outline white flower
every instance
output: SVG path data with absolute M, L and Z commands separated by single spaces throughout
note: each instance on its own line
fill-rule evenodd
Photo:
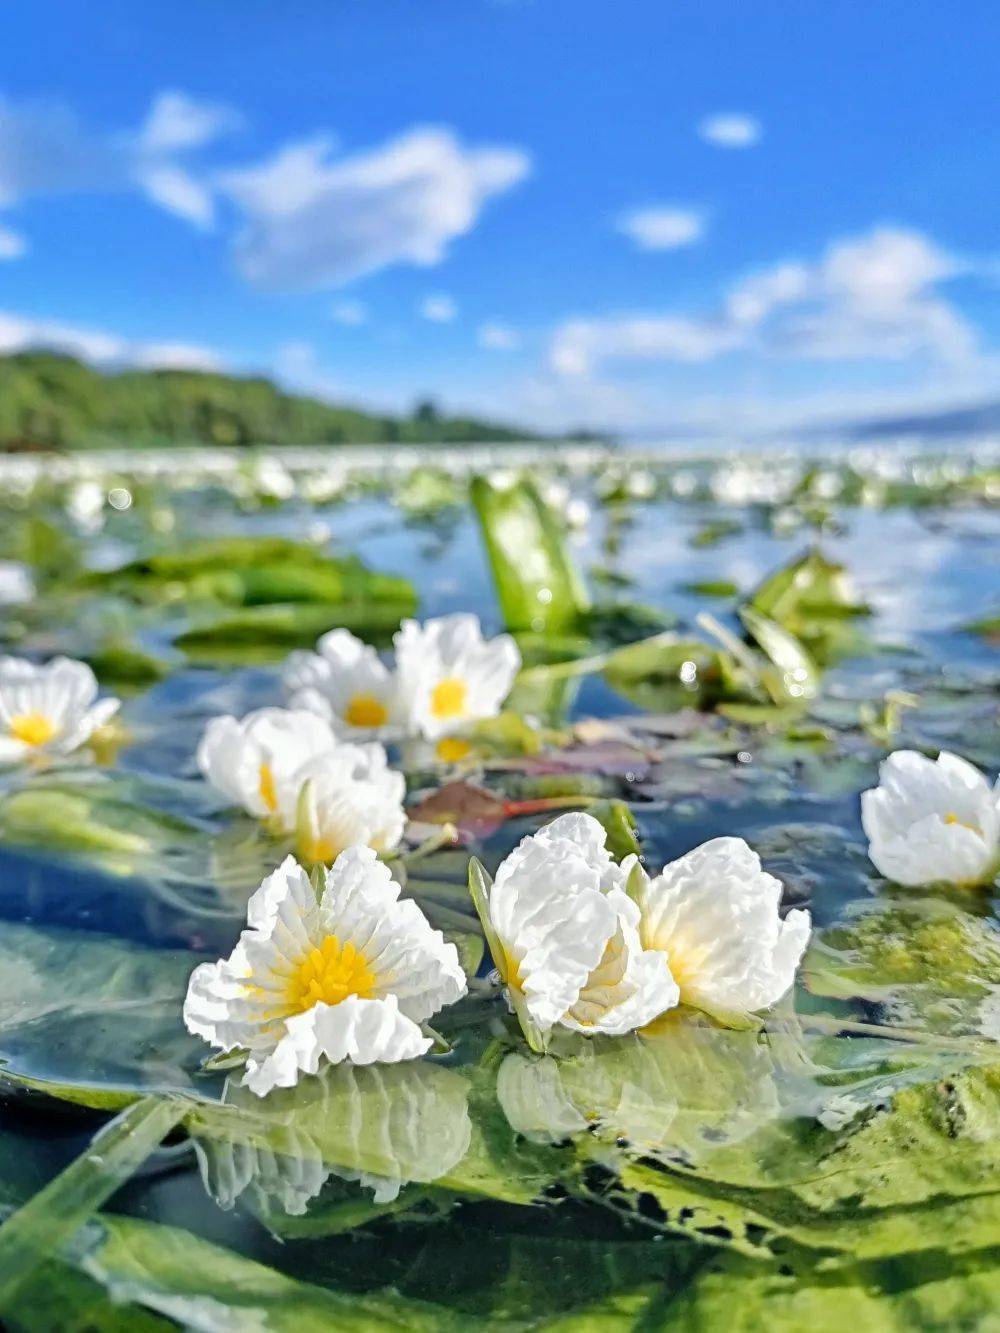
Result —
M 281 789 L 278 816 L 283 829 L 294 831 L 297 849 L 305 862 L 330 863 L 347 847 L 365 845 L 383 853 L 393 850 L 401 839 L 406 821 L 404 808 L 405 780 L 402 774 L 388 767 L 385 749 L 377 743 L 354 745 L 343 743 L 305 763 Z
M 477 616 L 469 614 L 456 614 L 420 623 L 407 619 L 394 637 L 400 699 L 410 730 L 432 741 L 480 719 L 497 716 L 521 665 L 520 651 L 509 634 L 484 641 Z
M 640 911 L 639 935 L 644 948 L 658 952 L 665 960 L 678 987 L 681 1002 L 721 1018 L 742 1016 L 774 1005 L 790 988 L 810 934 L 809 913 L 793 909 L 782 922 L 778 912 L 782 891 L 781 882 L 762 870 L 758 855 L 740 838 L 720 837 L 703 844 L 667 866 L 652 880 L 636 865 L 629 882 L 629 891 Z
M 308 761 L 333 749 L 337 742 L 329 726 L 309 711 L 261 708 L 240 719 L 230 716 L 217 716 L 207 724 L 197 752 L 197 761 L 202 774 L 222 794 L 257 818 L 280 818 L 280 813 L 297 795 L 301 785 L 294 782 L 295 773 Z
M 942 751 L 935 762 L 914 751 L 897 751 L 881 764 L 878 787 L 861 794 L 862 823 L 869 842 L 869 855 L 880 874 L 903 886 L 919 886 L 937 882 L 974 886 L 991 882 L 1000 867 L 1000 794 L 975 767 L 955 755 Z
M 61 657 L 41 666 L 15 657 L 0 657 L 0 764 L 14 764 L 41 753 L 65 755 L 77 749 L 119 709 L 120 701 L 111 697 L 97 701 L 98 685 L 93 672 L 85 663 Z
M 184 1006 L 184 1020 L 188 1029 L 222 1050 L 247 1049 L 246 1086 L 261 1097 L 275 1087 L 293 1087 L 302 1073 L 316 1074 L 322 1061 L 363 1065 L 414 1059 L 432 1046 L 418 1025 L 466 993 L 466 980 L 454 945 L 432 928 L 413 899 L 399 900 L 400 887 L 368 847 L 348 848 L 325 874 L 319 898 L 306 872 L 291 856 L 261 884 L 248 903 L 247 926 L 229 959 L 202 964 L 192 973 Z
M 316 652 L 295 652 L 290 655 L 283 672 L 283 683 L 293 708 L 307 709 L 326 719 L 338 734 L 349 739 L 384 734 L 398 721 L 395 680 L 374 649 L 345 629 L 336 629 L 320 637 Z
M 470 881 L 497 967 L 529 1041 L 538 1047 L 557 1023 L 587 1033 L 620 1034 L 647 1023 L 677 1002 L 677 988 L 661 955 L 642 949 L 637 930 L 639 913 L 623 889 L 635 857 L 618 867 L 605 847 L 605 828 L 589 814 L 564 815 L 525 840 L 502 862 L 492 886 L 478 888 L 474 877 L 482 871 L 474 862 Z

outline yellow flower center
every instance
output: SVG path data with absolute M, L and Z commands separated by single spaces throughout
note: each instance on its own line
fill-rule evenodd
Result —
M 460 762 L 471 753 L 472 747 L 469 741 L 460 737 L 444 737 L 437 744 L 435 749 L 436 757 L 443 763 L 452 764 Z
M 982 831 L 980 827 L 963 819 L 957 814 L 953 812 L 949 812 L 944 817 L 943 822 L 947 825 L 957 825 L 965 828 L 982 837 Z
M 286 1003 L 293 1012 L 305 1012 L 320 1002 L 335 1006 L 352 994 L 366 999 L 371 996 L 376 982 L 376 977 L 365 957 L 350 940 L 343 944 L 337 935 L 327 935 L 319 947 L 315 947 L 302 959 L 286 985 Z
M 277 809 L 278 803 L 274 775 L 270 764 L 266 763 L 260 764 L 259 775 L 259 794 L 262 801 L 269 812 L 274 813 Z
M 31 746 L 42 746 L 54 738 L 58 730 L 56 724 L 46 715 L 38 711 L 33 711 L 28 713 L 16 715 L 10 721 L 10 731 L 13 737 Z
M 344 712 L 344 720 L 351 726 L 361 728 L 371 728 L 383 726 L 388 721 L 389 713 L 383 702 L 373 694 L 359 693 L 351 698 Z
M 460 717 L 465 713 L 468 690 L 466 683 L 458 677 L 448 677 L 439 682 L 431 692 L 430 704 L 432 714 L 440 720 Z
M 299 841 L 298 849 L 301 859 L 308 864 L 328 864 L 335 860 L 343 848 L 335 844 L 329 839 L 317 835 L 313 837 L 306 836 Z

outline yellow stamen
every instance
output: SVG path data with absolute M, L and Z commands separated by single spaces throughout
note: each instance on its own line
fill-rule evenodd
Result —
M 957 825 L 965 828 L 982 837 L 982 830 L 976 825 L 961 819 L 955 812 L 949 812 L 944 817 L 943 822 L 947 825 Z
M 56 736 L 58 729 L 54 722 L 46 715 L 38 711 L 12 716 L 9 726 L 12 736 L 30 746 L 42 746 L 51 740 Z
M 448 677 L 439 682 L 432 690 L 430 701 L 432 714 L 439 719 L 449 719 L 463 716 L 466 708 L 468 689 L 465 681 L 457 677 Z
M 266 763 L 260 764 L 259 775 L 259 792 L 261 800 L 269 812 L 273 813 L 277 810 L 278 804 L 274 775 L 270 764 Z
M 293 1012 L 305 1012 L 319 1002 L 334 1005 L 353 995 L 366 999 L 372 995 L 376 982 L 376 977 L 365 957 L 350 940 L 343 944 L 337 935 L 329 935 L 302 959 L 287 984 L 286 1003 Z
M 359 693 L 352 697 L 344 712 L 344 720 L 351 726 L 361 728 L 373 728 L 383 726 L 388 721 L 389 713 L 383 702 L 372 694 Z
M 436 745 L 436 757 L 442 762 L 448 764 L 458 763 L 471 753 L 472 747 L 469 741 L 460 737 L 444 737 Z

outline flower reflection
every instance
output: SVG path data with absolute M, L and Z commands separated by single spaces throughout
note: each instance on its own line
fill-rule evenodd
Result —
M 390 1203 L 409 1182 L 428 1184 L 448 1175 L 467 1154 L 472 1139 L 467 1080 L 451 1070 L 425 1063 L 361 1068 L 347 1065 L 326 1068 L 318 1077 L 274 1094 L 263 1104 L 240 1087 L 231 1088 L 222 1107 L 200 1109 L 192 1123 L 195 1148 L 205 1187 L 220 1206 L 229 1209 L 240 1199 L 260 1214 L 303 1215 L 332 1176 L 370 1189 L 376 1203 Z

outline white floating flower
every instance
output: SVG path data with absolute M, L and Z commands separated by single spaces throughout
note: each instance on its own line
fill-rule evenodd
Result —
M 362 1065 L 410 1060 L 424 1054 L 432 1044 L 418 1025 L 466 993 L 466 980 L 454 945 L 432 928 L 414 900 L 399 900 L 400 887 L 368 847 L 351 847 L 325 873 L 319 898 L 306 871 L 291 856 L 263 882 L 248 903 L 248 924 L 230 958 L 198 966 L 190 978 L 183 1016 L 188 1029 L 226 1052 L 238 1048 L 248 1051 L 245 1083 L 261 1097 L 274 1088 L 294 1086 L 302 1073 L 316 1074 L 322 1061 Z
M 935 762 L 915 751 L 897 751 L 880 765 L 879 786 L 861 795 L 862 823 L 869 842 L 869 855 L 880 874 L 904 887 L 946 883 L 974 886 L 991 882 L 1000 868 L 1000 794 L 972 764 L 943 750 Z
M 326 719 L 338 734 L 349 739 L 384 734 L 398 722 L 395 680 L 374 649 L 345 629 L 336 629 L 320 637 L 316 652 L 295 652 L 290 655 L 283 672 L 283 682 L 293 708 L 307 709 Z
M 40 754 L 65 755 L 79 748 L 118 711 L 120 701 L 111 697 L 97 701 L 98 683 L 91 668 L 84 663 L 59 656 L 43 666 L 15 657 L 0 657 L 0 764 L 15 764 Z
M 329 726 L 309 711 L 261 708 L 240 719 L 227 715 L 214 718 L 207 724 L 197 752 L 197 761 L 202 774 L 217 790 L 256 818 L 280 819 L 282 810 L 296 797 L 301 785 L 294 782 L 295 773 L 308 761 L 333 749 L 337 742 Z
M 538 1048 L 557 1023 L 587 1033 L 619 1034 L 644 1025 L 677 1002 L 677 988 L 661 955 L 642 948 L 638 933 L 639 912 L 623 890 L 635 857 L 618 867 L 607 850 L 604 826 L 587 814 L 571 814 L 560 817 L 522 842 L 501 865 L 491 886 L 477 861 L 470 868 L 470 884 L 496 965 L 530 1043 Z
M 629 892 L 640 910 L 639 935 L 644 948 L 658 952 L 665 960 L 678 987 L 680 1002 L 722 1018 L 743 1016 L 774 1005 L 790 988 L 811 932 L 808 912 L 793 909 L 782 922 L 778 912 L 782 891 L 781 881 L 761 869 L 759 857 L 741 838 L 723 837 L 709 841 L 666 866 L 653 880 L 637 865 L 630 876 Z
M 432 740 L 459 730 L 476 720 L 497 716 L 522 662 L 515 640 L 505 634 L 487 641 L 483 638 L 478 617 L 471 614 L 455 614 L 421 623 L 406 619 L 395 636 L 399 695 L 410 730 Z
M 404 808 L 405 780 L 402 774 L 389 768 L 385 749 L 377 743 L 358 745 L 343 743 L 305 763 L 281 789 L 278 816 L 283 829 L 294 832 L 299 855 L 309 863 L 330 863 L 347 847 L 365 845 L 380 853 L 393 850 L 401 839 L 406 821 Z

